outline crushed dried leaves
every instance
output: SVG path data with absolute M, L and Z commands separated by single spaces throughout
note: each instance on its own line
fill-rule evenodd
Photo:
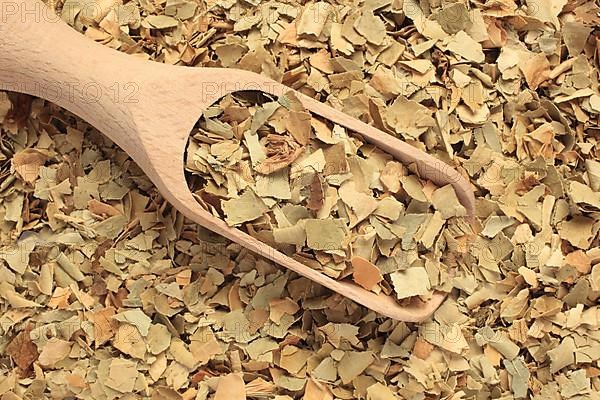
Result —
M 466 218 L 466 210 L 460 203 L 451 185 L 438 188 L 429 181 L 420 179 L 388 154 L 366 143 L 340 126 L 332 125 L 310 115 L 291 92 L 276 99 L 255 92 L 239 93 L 227 96 L 204 113 L 191 137 L 186 156 L 186 169 L 191 189 L 201 205 L 216 216 L 303 263 L 333 278 L 353 280 L 366 289 L 404 299 L 420 296 L 425 300 L 436 290 L 451 290 L 449 272 L 461 263 L 473 233 Z M 450 243 L 462 243 L 460 247 L 449 248 Z
M 600 387 L 600 238 L 599 89 L 600 9 L 595 1 L 553 0 L 444 2 L 403 0 L 328 1 L 144 0 L 69 0 L 49 2 L 70 25 L 92 40 L 135 56 L 169 64 L 242 68 L 262 73 L 372 124 L 449 163 L 470 178 L 477 197 L 479 233 L 470 246 L 447 235 L 445 257 L 464 252 L 453 277 L 440 276 L 434 259 L 397 273 L 429 278 L 429 284 L 404 287 L 407 293 L 423 294 L 443 284 L 452 293 L 429 321 L 419 325 L 395 322 L 377 315 L 190 223 L 168 205 L 128 156 L 83 121 L 41 100 L 0 92 L 0 393 L 2 400 L 57 398 L 102 399 L 361 399 L 376 400 L 436 398 L 467 399 L 599 399 Z M 364 158 L 359 165 L 376 164 L 383 191 L 412 198 L 411 219 L 401 226 L 422 227 L 427 221 L 429 235 L 461 209 L 445 193 L 409 174 L 397 181 L 405 166 L 387 161 L 380 154 L 336 143 L 343 130 L 321 123 L 297 109 L 271 101 L 273 108 L 227 108 L 225 125 L 216 114 L 207 116 L 211 162 L 222 163 L 244 151 L 228 144 L 235 138 L 247 147 L 250 160 L 243 177 L 210 175 L 231 189 L 229 210 L 240 212 L 235 202 L 252 205 L 236 216 L 244 225 L 294 193 L 283 171 L 304 176 L 308 166 L 321 161 L 323 177 L 357 171 L 342 161 L 350 154 Z M 315 267 L 334 264 L 339 239 L 323 244 L 318 238 L 324 228 L 338 236 L 339 224 L 314 217 L 303 228 L 306 238 L 293 228 L 304 215 L 335 206 L 323 181 L 309 174 L 302 190 L 313 194 L 300 209 L 289 206 L 279 214 L 290 222 L 277 235 L 291 247 L 316 243 Z M 373 253 L 364 251 L 349 258 L 351 269 L 332 271 L 369 289 L 385 288 L 394 263 L 372 266 Z M 366 212 L 378 238 L 364 237 L 355 244 L 363 249 L 386 249 L 387 222 L 393 219 L 394 201 L 380 199 L 381 213 Z M 351 195 L 338 209 L 348 209 L 359 227 L 365 212 Z M 310 151 L 311 159 L 301 158 L 314 132 L 322 151 Z M 260 140 L 266 122 L 273 130 L 268 154 Z M 430 203 L 436 211 L 424 221 L 422 203 Z M 203 201 L 226 214 L 212 194 Z M 341 191 L 363 195 L 360 182 Z

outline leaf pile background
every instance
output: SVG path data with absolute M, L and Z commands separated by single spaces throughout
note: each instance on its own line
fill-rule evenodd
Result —
M 47 398 L 116 399 L 328 399 L 465 398 L 595 399 L 600 391 L 600 310 L 597 305 L 600 294 L 600 167 L 597 144 L 600 106 L 598 75 L 600 9 L 594 2 L 558 0 L 448 2 L 403 0 L 287 2 L 251 0 L 189 1 L 52 0 L 49 5 L 82 34 L 109 47 L 147 59 L 170 64 L 243 68 L 261 73 L 315 97 L 441 158 L 470 178 L 476 195 L 480 234 L 470 250 L 470 261 L 453 278 L 454 291 L 431 320 L 419 325 L 388 320 L 288 272 L 186 221 L 166 202 L 128 156 L 82 120 L 42 100 L 1 92 L 0 231 L 0 393 L 2 399 Z

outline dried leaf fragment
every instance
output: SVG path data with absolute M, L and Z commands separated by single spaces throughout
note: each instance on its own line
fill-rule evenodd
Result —
M 389 161 L 385 166 L 381 173 L 379 178 L 386 189 L 393 193 L 398 193 L 401 187 L 400 178 L 405 175 L 405 167 L 400 163 L 396 161 Z
M 286 120 L 286 127 L 289 132 L 292 136 L 300 145 L 304 146 L 308 144 L 310 138 L 311 130 L 311 116 L 308 112 L 304 111 L 290 111 Z
M 127 310 L 118 314 L 114 315 L 112 318 L 118 321 L 127 323 L 132 325 L 136 327 L 139 331 L 142 336 L 147 336 L 151 325 L 151 320 L 142 310 L 138 309 L 131 310 Z
M 341 379 L 344 384 L 347 384 L 351 382 L 356 378 L 368 367 L 373 363 L 374 359 L 373 353 L 369 351 L 362 352 L 352 351 L 347 351 L 340 361 L 338 367 L 338 372 Z
M 6 349 L 6 354 L 10 356 L 18 367 L 24 370 L 28 369 L 38 357 L 39 355 L 37 347 L 31 340 L 29 330 L 23 330 L 17 334 L 7 346 Z
M 115 358 L 110 361 L 108 375 L 106 378 L 105 385 L 110 388 L 122 393 L 130 393 L 133 391 L 138 374 L 137 367 L 137 363 L 126 359 L 119 358 Z
M 304 7 L 301 16 L 297 19 L 296 28 L 298 35 L 316 37 L 320 36 L 332 10 L 331 5 L 323 1 L 318 1 L 320 2 L 311 3 Z
M 368 290 L 372 290 L 377 287 L 379 283 L 384 279 L 378 267 L 367 260 L 358 256 L 354 256 L 351 261 L 354 270 L 353 273 L 353 278 L 355 282 L 364 288 Z
M 379 382 L 367 387 L 367 400 L 397 400 L 400 398 L 395 395 L 393 391 L 388 387 Z
M 460 202 L 452 185 L 449 184 L 436 190 L 435 190 L 432 196 L 432 203 L 436 210 L 440 211 L 442 219 L 447 219 L 451 217 L 459 217 L 466 216 L 467 212 L 464 206 Z
M 343 246 L 346 234 L 346 227 L 343 221 L 338 219 L 330 219 L 324 220 L 312 219 L 308 219 L 305 223 L 307 241 L 307 245 L 314 250 L 338 250 L 343 248 Z
M 390 107 L 388 107 L 384 116 L 385 120 L 397 133 L 402 134 L 415 139 L 425 132 L 428 128 L 435 126 L 435 121 L 430 110 L 426 107 L 412 100 L 409 100 L 402 96 L 399 96 Z
M 523 63 L 519 66 L 526 80 L 529 87 L 534 90 L 538 88 L 540 84 L 547 80 L 549 78 L 550 70 L 550 65 L 546 57 L 543 53 L 538 53 L 538 54 L 530 58 Z
M 575 361 L 575 354 L 576 348 L 574 340 L 570 337 L 565 337 L 562 341 L 557 347 L 553 349 L 548 351 L 548 356 L 551 361 L 550 368 L 550 372 L 554 373 L 569 365 L 573 364 Z
M 302 146 L 292 138 L 275 134 L 269 134 L 266 138 L 266 152 L 267 158 L 259 162 L 255 169 L 259 173 L 267 175 L 271 174 L 285 168 L 290 165 L 300 157 L 304 150 Z
M 485 58 L 481 44 L 477 42 L 463 30 L 454 35 L 447 46 L 447 49 L 469 61 L 477 63 L 482 63 Z
M 215 395 L 214 400 L 246 400 L 245 384 L 242 378 L 241 374 L 235 373 L 230 373 L 232 374 L 225 375 L 219 378 L 219 383 Z
M 454 34 L 465 30 L 471 26 L 472 22 L 469 15 L 469 11 L 464 3 L 454 3 L 442 8 L 437 14 L 435 18 L 437 21 L 446 32 L 450 34 Z
M 27 299 L 21 294 L 15 291 L 14 286 L 9 283 L 5 281 L 0 283 L 0 297 L 4 298 L 12 307 L 17 308 L 27 308 L 34 307 L 32 308 L 42 307 L 42 305 Z
M 31 184 L 35 182 L 39 175 L 39 168 L 44 165 L 47 159 L 47 155 L 40 151 L 35 149 L 26 149 L 13 155 L 12 164 L 14 169 L 25 182 Z
M 513 392 L 515 398 L 526 398 L 528 393 L 529 383 L 530 374 L 529 369 L 522 358 L 519 357 L 511 361 L 504 359 L 504 365 L 511 376 L 512 380 L 511 384 Z
M 146 17 L 142 23 L 144 25 L 149 28 L 162 29 L 172 28 L 178 26 L 178 20 L 170 16 L 164 15 L 151 15 Z
M 469 347 L 469 345 L 466 340 L 460 326 L 456 323 L 446 325 L 431 321 L 423 325 L 421 329 L 421 333 L 424 339 L 435 346 L 437 346 L 452 353 L 460 354 Z
M 385 25 L 381 19 L 373 14 L 373 12 L 369 11 L 363 13 L 357 20 L 354 26 L 357 32 L 363 36 L 370 43 L 377 45 L 381 45 L 386 37 Z
M 402 299 L 414 296 L 425 295 L 429 293 L 430 285 L 429 277 L 425 268 L 421 267 L 413 267 L 403 271 L 398 271 L 390 274 L 397 298 Z
M 112 338 L 116 332 L 118 326 L 118 322 L 112 318 L 116 311 L 111 307 L 107 307 L 90 314 L 89 318 L 94 325 L 94 339 L 96 348 L 97 348 Z
M 242 223 L 254 220 L 264 214 L 269 209 L 260 198 L 251 190 L 247 190 L 238 198 L 225 201 L 221 204 L 226 217 L 226 221 L 231 227 Z
M 113 340 L 113 346 L 123 353 L 135 358 L 144 359 L 146 352 L 146 343 L 138 330 L 135 326 L 127 324 L 121 324 L 117 330 Z
M 57 363 L 67 357 L 71 351 L 72 343 L 58 338 L 50 338 L 40 353 L 38 360 L 41 366 L 46 367 L 53 367 Z

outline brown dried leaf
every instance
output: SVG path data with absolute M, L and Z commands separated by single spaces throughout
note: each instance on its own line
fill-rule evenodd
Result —
M 241 374 L 237 373 L 232 373 L 220 377 L 217 389 L 215 395 L 214 400 L 246 400 L 245 385 L 244 381 Z
M 39 168 L 44 165 L 48 158 L 48 157 L 44 152 L 34 149 L 26 149 L 13 155 L 12 162 L 13 167 L 20 177 L 27 183 L 31 184 L 35 182 L 39 175 Z
M 7 355 L 11 357 L 17 366 L 23 370 L 27 370 L 38 358 L 39 355 L 37 347 L 31 340 L 29 330 L 23 330 L 17 334 L 7 346 L 5 350 Z
M 39 355 L 38 362 L 43 367 L 53 367 L 60 361 L 64 359 L 68 356 L 71 351 L 72 343 L 58 338 L 51 338 L 42 349 Z
M 383 277 L 378 267 L 367 260 L 358 256 L 356 256 L 351 259 L 353 270 L 353 280 L 358 284 L 368 290 L 374 290 L 383 279 Z
M 545 81 L 549 78 L 550 70 L 550 65 L 546 56 L 542 53 L 538 53 L 538 54 L 521 63 L 519 66 L 526 80 L 528 85 L 531 89 L 535 90 Z

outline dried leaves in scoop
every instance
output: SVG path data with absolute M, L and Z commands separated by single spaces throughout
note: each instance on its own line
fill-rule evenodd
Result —
M 410 168 L 341 127 L 313 117 L 291 93 L 275 99 L 257 92 L 240 92 L 223 99 L 204 113 L 190 139 L 186 156 L 186 170 L 190 187 L 196 198 L 206 209 L 227 222 L 307 265 L 335 279 L 348 279 L 373 292 L 395 293 L 399 300 L 419 296 L 426 298 L 435 290 L 449 290 L 447 273 L 460 264 L 471 230 L 465 218 L 466 212 L 451 186 L 438 187 L 412 173 Z

